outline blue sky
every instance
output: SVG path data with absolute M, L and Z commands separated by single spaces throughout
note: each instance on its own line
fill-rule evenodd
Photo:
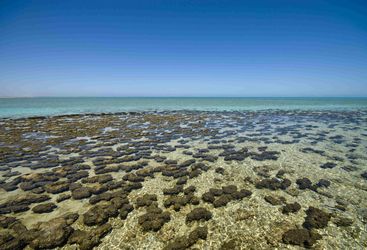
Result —
M 367 1 L 341 0 L 327 1 L 319 0 L 235 1 L 177 0 L 159 1 L 30 1 L 1 0 L 0 5 L 0 96 L 367 96 Z

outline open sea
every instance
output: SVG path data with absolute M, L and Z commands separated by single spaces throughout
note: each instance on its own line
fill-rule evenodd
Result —
M 175 110 L 223 111 L 250 111 L 276 109 L 283 110 L 350 110 L 367 109 L 367 98 L 259 98 L 199 98 L 159 98 L 151 98 L 139 97 L 141 98 L 118 97 L 112 98 L 106 97 L 60 98 L 4 98 L 0 99 L 0 117 L 13 117 L 48 116 L 70 114 L 95 113 L 112 113 L 124 111 L 152 111 Z

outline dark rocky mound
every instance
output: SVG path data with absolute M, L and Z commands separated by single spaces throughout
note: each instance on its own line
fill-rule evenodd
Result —
M 30 246 L 35 249 L 47 249 L 59 247 L 65 244 L 68 238 L 74 230 L 70 225 L 78 218 L 77 215 L 72 214 L 72 216 L 56 218 L 46 222 L 42 222 L 37 225 L 33 232 L 35 238 L 30 242 Z
M 72 198 L 78 200 L 86 198 L 88 198 L 92 195 L 89 188 L 85 187 L 79 187 L 81 188 L 77 188 L 73 190 L 71 194 Z
M 98 175 L 91 177 L 85 178 L 80 181 L 83 183 L 100 183 L 100 184 L 108 182 L 113 180 L 112 176 L 110 174 L 107 174 L 103 175 Z
M 176 184 L 177 185 L 183 185 L 187 183 L 188 177 L 187 176 L 183 176 L 183 177 L 178 178 Z
M 213 203 L 215 201 L 215 197 L 213 193 L 209 192 L 207 192 L 202 195 L 202 200 L 209 203 Z
M 179 167 L 184 168 L 189 166 L 195 163 L 197 161 L 194 159 L 190 159 L 188 160 L 187 160 L 183 162 L 180 164 L 179 163 Z
M 199 239 L 203 239 L 204 240 L 207 238 L 208 230 L 206 226 L 204 227 L 198 227 L 191 232 L 188 237 L 184 236 L 176 238 L 175 240 L 164 247 L 164 250 L 182 250 L 187 249 L 196 243 Z
M 33 204 L 34 203 L 38 203 L 46 201 L 51 199 L 48 195 L 40 194 L 42 195 L 29 193 L 28 195 L 17 197 L 16 199 L 7 201 L 7 202 L 0 204 L 0 214 L 7 214 L 12 212 L 16 213 L 23 212 L 29 210 L 29 205 Z
M 114 198 L 121 198 L 125 199 L 128 193 L 128 192 L 123 190 L 119 190 L 114 192 L 109 192 L 98 194 L 90 198 L 89 201 L 90 204 L 94 204 L 98 203 L 102 201 L 109 201 Z
M 124 198 L 116 197 L 111 199 L 108 203 L 102 203 L 94 206 L 87 211 L 83 216 L 83 220 L 84 224 L 88 226 L 101 225 L 106 223 L 110 217 L 116 217 L 119 213 L 119 209 L 121 209 L 124 205 L 129 204 L 129 203 L 128 199 Z
M 58 203 L 66 200 L 71 198 L 71 195 L 69 194 L 62 194 L 58 196 L 56 200 Z
M 213 188 L 209 189 L 209 192 L 204 193 L 202 196 L 203 201 L 210 203 L 212 203 L 217 209 L 217 207 L 221 207 L 227 205 L 230 201 L 235 200 L 239 200 L 249 196 L 251 196 L 252 192 L 248 190 L 244 189 L 238 190 L 236 186 L 234 185 L 230 185 L 226 186 L 223 186 L 222 189 Z
M 222 174 L 223 175 L 225 171 L 224 168 L 220 167 L 219 167 L 215 169 L 215 172 L 219 174 Z
M 297 245 L 299 246 L 308 248 L 312 246 L 317 240 L 322 239 L 320 235 L 312 231 L 310 231 L 306 229 L 291 229 L 284 233 L 282 237 L 284 243 L 288 244 Z
M 276 197 L 268 195 L 269 196 L 266 196 L 264 197 L 265 201 L 266 201 L 272 205 L 277 206 L 275 205 L 280 205 L 286 202 L 285 198 L 283 197 Z
M 279 152 L 275 151 L 264 151 L 258 154 L 253 153 L 253 156 L 252 154 L 251 159 L 259 161 L 272 160 L 277 160 L 278 158 Z
M 200 202 L 199 198 L 197 197 L 192 193 L 188 193 L 182 196 L 172 196 L 168 198 L 164 201 L 164 206 L 167 208 L 173 206 L 174 210 L 177 211 L 178 211 L 187 204 L 198 205 Z
M 137 198 L 136 205 L 139 209 L 139 207 L 149 206 L 153 204 L 153 203 L 157 201 L 157 196 L 153 194 L 152 195 L 150 194 L 146 194 L 141 197 Z
M 331 215 L 317 208 L 311 206 L 306 212 L 307 215 L 304 222 L 303 226 L 308 229 L 316 228 L 317 229 L 326 227 L 331 217 Z
M 162 209 L 158 208 L 157 206 L 153 204 L 153 205 L 147 208 L 146 213 L 142 215 L 138 218 L 138 222 L 142 227 L 143 231 L 152 231 L 156 232 L 160 230 L 162 226 L 166 223 L 171 220 L 170 213 L 168 212 L 163 212 Z
M 293 203 L 289 203 L 285 205 L 282 209 L 282 213 L 285 214 L 294 213 L 298 212 L 301 208 L 301 205 L 299 203 L 295 202 Z
M 23 249 L 26 245 L 26 243 L 22 240 L 18 238 L 15 237 L 8 232 L 6 231 L 2 232 L 0 232 L 0 249 L 5 250 L 14 250 Z
M 223 189 L 221 188 L 222 189 L 214 188 L 210 188 L 209 190 L 209 194 L 210 193 L 215 196 L 219 196 L 223 194 Z
M 223 242 L 220 247 L 220 250 L 229 250 L 238 249 L 238 241 L 235 239 L 230 239 L 230 240 Z
M 163 189 L 163 194 L 166 195 L 176 195 L 182 192 L 183 192 L 183 186 L 181 185 L 176 185 L 175 187 L 171 188 Z
M 0 227 L 4 228 L 8 228 L 11 224 L 17 221 L 18 220 L 14 217 L 2 216 L 0 216 Z
M 232 200 L 232 196 L 228 194 L 225 194 L 218 197 L 218 198 L 214 200 L 213 204 L 215 208 L 216 208 L 220 207 L 225 206 Z
M 33 207 L 32 211 L 35 213 L 49 213 L 53 211 L 57 206 L 53 203 L 49 202 L 51 203 L 46 203 L 37 205 L 34 207 Z
M 320 168 L 327 169 L 331 169 L 337 166 L 337 164 L 331 162 L 327 162 L 327 163 L 321 165 Z
M 309 189 L 312 187 L 312 182 L 307 178 L 300 178 L 302 179 L 297 179 L 296 182 L 298 186 L 298 188 L 302 190 Z
M 46 192 L 50 193 L 55 194 L 61 193 L 69 190 L 69 187 L 70 183 L 63 181 L 59 181 L 61 182 L 57 182 L 50 184 L 46 185 L 45 188 Z
M 109 233 L 112 229 L 111 225 L 107 223 L 103 225 L 89 231 L 75 230 L 70 236 L 68 240 L 68 244 L 78 244 L 80 250 L 87 250 L 92 249 L 96 246 L 100 244 L 102 238 Z
M 212 217 L 212 213 L 206 209 L 204 208 L 196 208 L 191 211 L 191 212 L 187 214 L 186 218 L 186 222 L 188 223 L 193 221 L 197 221 L 204 220 L 206 221 L 211 219 Z
M 331 185 L 329 184 L 331 184 L 329 180 L 324 179 L 320 179 L 316 185 L 318 186 L 316 187 L 324 188 L 322 187 L 327 188 Z
M 269 179 L 264 179 L 259 181 L 255 184 L 256 188 L 260 189 L 264 188 L 272 190 L 276 190 L 280 189 L 284 190 L 288 188 L 291 184 L 291 182 L 289 179 L 267 178 Z
M 125 220 L 130 212 L 132 212 L 134 208 L 131 204 L 125 204 L 121 207 L 120 212 L 120 218 L 123 220 Z

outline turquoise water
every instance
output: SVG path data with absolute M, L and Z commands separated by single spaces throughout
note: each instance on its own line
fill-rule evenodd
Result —
M 0 117 L 17 117 L 40 116 L 45 116 L 67 114 L 94 113 L 129 111 L 176 110 L 194 110 L 217 111 L 230 110 L 228 111 L 240 110 L 263 110 L 272 109 L 291 110 L 295 109 L 304 110 L 346 110 L 367 109 L 367 98 L 122 98 L 98 98 L 93 97 L 89 98 L 8 98 L 0 99 Z

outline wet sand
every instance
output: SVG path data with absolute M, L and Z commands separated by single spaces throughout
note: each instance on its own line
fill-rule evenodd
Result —
M 361 249 L 367 248 L 367 111 L 269 111 L 247 112 L 202 112 L 198 111 L 136 112 L 112 114 L 59 116 L 0 120 L 0 223 L 1 249 L 43 248 L 82 249 L 167 249 Z

